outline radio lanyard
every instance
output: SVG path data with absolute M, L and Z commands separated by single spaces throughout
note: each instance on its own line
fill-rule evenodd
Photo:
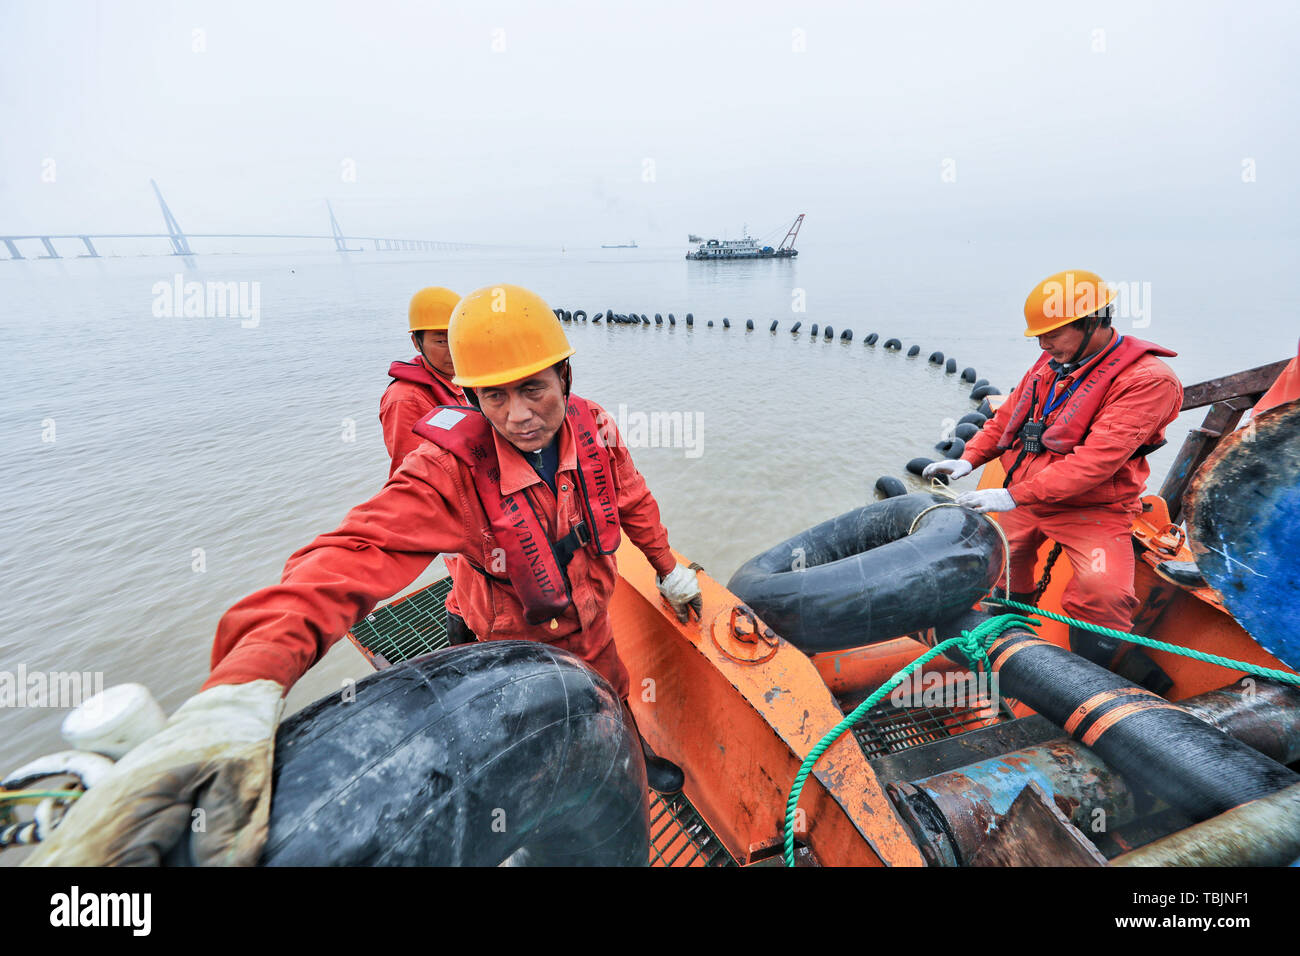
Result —
M 1015 461 L 1006 472 L 1003 483 L 1003 489 L 1008 487 L 1012 477 L 1028 453 L 1028 448 L 1022 437 L 1020 452 Z M 1035 382 L 1031 394 L 1031 404 L 1026 423 L 1033 423 L 1037 404 L 1037 382 Z M 1022 426 L 1022 433 L 1025 428 Z
M 1064 390 L 1060 396 L 1055 396 L 1056 386 L 1060 380 L 1059 376 L 1050 385 L 1044 404 L 1041 421 L 1046 421 L 1047 417 L 1060 405 L 1067 401 L 1082 380 L 1082 378 L 1077 379 L 1074 383 Z
M 1054 396 L 1057 385 L 1063 376 L 1059 372 L 1057 378 L 1051 383 L 1045 401 L 1042 416 L 1040 421 L 1045 422 L 1054 410 L 1067 401 L 1080 384 L 1086 379 L 1088 375 L 1080 374 L 1072 384 L 1059 396 Z M 1093 362 L 1089 362 L 1088 366 L 1096 367 L 1116 348 L 1122 343 L 1124 337 L 1120 335 L 1112 345 Z M 1030 417 L 1032 421 L 1033 413 L 1031 408 Z

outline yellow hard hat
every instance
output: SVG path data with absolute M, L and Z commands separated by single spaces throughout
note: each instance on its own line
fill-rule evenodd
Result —
M 1071 270 L 1051 275 L 1035 286 L 1025 301 L 1024 312 L 1027 325 L 1025 337 L 1036 337 L 1068 324 L 1078 319 L 1088 317 L 1105 308 L 1115 298 L 1115 293 L 1096 273 L 1079 270 Z
M 461 387 L 487 387 L 516 381 L 558 363 L 574 353 L 555 314 L 544 300 L 535 293 L 516 285 L 495 285 L 479 289 L 465 296 L 452 313 L 448 334 L 448 342 L 456 372 L 453 382 Z
M 461 297 L 450 289 L 440 287 L 427 287 L 418 291 L 411 299 L 409 309 L 409 326 L 411 331 L 429 330 L 440 331 L 447 330 L 451 314 Z

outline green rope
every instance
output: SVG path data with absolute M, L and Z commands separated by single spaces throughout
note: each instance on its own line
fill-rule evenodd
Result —
M 1003 598 L 989 597 L 984 599 L 986 603 L 993 603 L 1043 616 L 1056 621 L 1143 646 L 1187 657 L 1204 662 L 1218 665 L 1229 669 L 1300 686 L 1300 675 L 1276 669 L 1261 667 L 1248 663 L 1219 656 L 1086 622 Z
M 970 632 L 962 631 L 960 636 L 949 639 L 939 644 L 896 673 L 823 737 L 812 749 L 804 760 L 794 780 L 787 804 L 784 832 L 784 862 L 787 867 L 794 867 L 794 823 L 798 802 L 805 782 L 813 767 L 823 754 L 847 730 L 853 726 L 911 673 L 952 647 L 958 647 L 969 661 L 977 663 L 988 673 L 992 669 L 986 650 L 1003 632 L 1016 627 L 1037 626 L 1040 622 L 1014 614 L 1007 614 L 989 618 Z
M 11 802 L 33 802 L 47 798 L 64 799 L 77 799 L 83 791 L 68 790 L 54 791 L 28 790 L 26 791 L 0 791 L 0 803 Z

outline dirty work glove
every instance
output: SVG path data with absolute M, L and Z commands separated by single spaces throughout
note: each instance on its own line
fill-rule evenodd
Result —
M 283 702 L 283 686 L 268 679 L 248 683 L 213 687 L 187 700 L 161 730 L 126 754 L 106 776 L 77 800 L 51 835 L 25 863 L 29 865 L 86 866 L 159 865 L 165 854 L 188 836 L 198 865 L 254 865 L 260 856 L 268 829 L 274 737 Z
M 962 459 L 948 459 L 932 463 L 923 468 L 922 478 L 930 478 L 940 473 L 948 475 L 951 480 L 956 480 L 972 472 L 972 464 Z
M 675 612 L 680 623 L 686 623 L 689 619 L 689 609 L 694 609 L 697 621 L 702 613 L 702 596 L 695 570 L 679 564 L 666 577 L 657 578 L 658 590 Z
M 999 488 L 967 492 L 959 496 L 956 500 L 956 504 L 969 508 L 977 513 L 1002 512 L 1013 510 L 1017 505 L 1010 492 L 1005 489 Z

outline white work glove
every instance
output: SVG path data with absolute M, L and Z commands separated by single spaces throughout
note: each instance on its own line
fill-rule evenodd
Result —
M 951 480 L 956 480 L 972 472 L 972 465 L 963 459 L 948 459 L 932 463 L 924 468 L 922 474 L 922 478 L 930 478 L 939 473 L 947 474 Z
M 957 504 L 970 509 L 977 513 L 1002 512 L 1013 510 L 1017 505 L 1010 492 L 1002 488 L 966 492 L 956 499 Z
M 702 613 L 702 595 L 697 578 L 696 571 L 679 563 L 666 577 L 657 578 L 658 590 L 675 612 L 680 623 L 687 623 L 689 619 L 689 610 L 694 609 L 697 621 Z
M 45 843 L 24 864 L 29 865 L 84 866 L 159 865 L 163 857 L 192 830 L 191 846 L 199 865 L 255 865 L 261 854 L 268 828 L 275 732 L 283 706 L 283 686 L 268 679 L 241 684 L 215 686 L 184 702 L 163 728 L 127 753 L 110 772 L 77 800 Z

